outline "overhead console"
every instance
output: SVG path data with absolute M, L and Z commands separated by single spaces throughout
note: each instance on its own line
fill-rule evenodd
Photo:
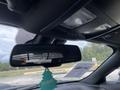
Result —
M 48 35 L 46 34 L 49 33 L 49 35 L 61 38 L 70 39 L 88 39 L 101 34 L 111 30 L 114 27 L 119 26 L 120 22 L 120 13 L 116 13 L 119 12 L 120 12 L 119 5 L 120 7 L 120 1 L 118 0 L 93 0 L 85 5 L 85 6 L 78 10 L 65 20 L 58 26 L 50 31 L 46 32 L 40 32 L 44 35 Z
M 74 34 L 78 34 L 78 33 L 81 34 L 82 33 L 82 34 L 89 35 L 89 34 L 92 34 L 93 35 L 93 34 L 98 34 L 107 30 L 111 29 L 113 27 L 119 24 L 120 22 L 119 22 L 120 20 L 119 19 L 120 19 L 120 14 L 119 13 L 117 14 L 117 12 L 120 12 L 119 7 L 114 8 L 115 5 L 115 3 L 113 3 L 113 6 L 111 5 L 112 4 L 112 2 L 111 2 L 111 4 L 109 4 L 110 3 L 110 1 L 116 1 L 116 0 L 104 0 L 102 4 L 102 0 L 93 0 L 94 1 L 88 4 L 89 4 L 82 8 L 83 8 L 77 11 L 76 13 L 73 14 L 72 16 L 67 19 L 61 24 L 61 27 L 64 27 L 64 29 L 63 30 L 66 30 L 66 31 L 71 31 L 72 33 L 74 33 Z M 120 6 L 120 2 L 118 3 L 116 2 Z M 116 10 L 119 10 L 119 11 L 116 11 Z M 116 12 L 115 15 L 114 12 Z M 110 7 L 110 6 L 112 6 Z M 116 8 L 118 8 L 116 9 Z M 111 13 L 111 14 L 110 13 Z M 113 14 L 112 14 L 113 13 Z M 118 17 L 119 16 L 119 17 Z M 119 18 L 119 19 L 118 19 Z M 61 30 L 62 30 L 62 29 Z

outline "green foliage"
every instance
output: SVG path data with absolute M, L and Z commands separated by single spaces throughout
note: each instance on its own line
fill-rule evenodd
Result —
M 88 44 L 88 45 L 83 48 L 82 53 L 82 60 L 92 60 L 90 59 L 95 58 L 99 61 L 103 61 L 109 57 L 112 53 L 113 52 L 111 48 L 107 46 L 99 44 L 89 43 Z
M 11 67 L 9 63 L 1 63 L 0 61 L 0 71 L 7 71 L 12 70 L 16 70 L 18 68 Z
M 0 71 L 8 71 L 10 67 L 8 63 L 0 63 Z

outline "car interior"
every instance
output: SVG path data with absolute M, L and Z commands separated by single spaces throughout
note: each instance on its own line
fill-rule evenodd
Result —
M 120 66 L 120 48 L 119 50 L 120 44 L 120 0 L 0 0 L 0 24 L 11 26 L 19 28 L 19 30 L 25 30 L 31 33 L 35 34 L 34 38 L 24 43 L 26 45 L 65 45 L 66 41 L 69 40 L 76 41 L 80 40 L 85 41 L 92 42 L 100 44 L 104 44 L 112 48 L 113 52 L 111 56 L 91 74 L 87 77 L 79 81 L 66 82 L 57 84 L 57 88 L 54 90 L 120 90 L 120 83 L 116 81 L 114 82 L 107 82 L 106 80 L 106 76 L 108 75 Z M 41 87 L 38 86 L 36 87 L 30 86 L 32 87 L 28 87 L 20 89 L 21 90 L 37 90 Z M 9 89 L 12 90 L 20 90 L 16 88 L 14 89 Z

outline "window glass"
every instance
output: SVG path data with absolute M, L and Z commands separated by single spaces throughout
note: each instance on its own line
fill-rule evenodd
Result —
M 112 72 L 106 77 L 106 81 L 109 81 L 107 82 L 112 81 L 119 81 L 120 79 L 120 68 L 117 69 Z
M 25 35 L 25 32 L 18 34 L 20 30 L 14 27 L 7 26 L 3 25 L 0 25 L 0 62 L 0 83 L 4 84 L 2 85 L 16 86 L 32 84 L 32 85 L 38 83 L 42 80 L 42 75 L 44 71 L 44 68 L 42 67 L 24 67 L 26 68 L 20 67 L 11 67 L 9 64 L 9 59 L 12 49 L 17 43 L 21 43 L 21 41 L 26 42 L 25 38 L 28 37 L 30 37 L 31 39 L 35 36 L 32 34 L 32 35 L 27 32 L 26 31 L 27 35 Z M 67 44 L 72 45 L 76 45 L 80 48 L 82 55 L 82 59 L 80 62 L 65 64 L 59 67 L 56 67 L 50 68 L 50 70 L 53 74 L 53 76 L 56 80 L 61 81 L 70 81 L 83 79 L 83 78 L 88 76 L 91 73 L 107 58 L 112 54 L 112 50 L 110 47 L 100 44 L 91 43 L 83 41 L 67 41 L 66 45 Z M 25 39 L 20 41 L 20 39 L 19 37 L 23 37 L 21 39 Z M 28 38 L 26 39 L 29 40 Z

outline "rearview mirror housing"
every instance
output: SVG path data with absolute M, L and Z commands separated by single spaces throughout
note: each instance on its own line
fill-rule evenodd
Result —
M 51 67 L 59 66 L 65 63 L 76 62 L 81 60 L 81 55 L 80 51 L 78 47 L 73 45 L 32 45 L 28 44 L 30 45 L 16 45 L 13 49 L 12 54 L 11 52 L 10 62 L 11 66 L 16 67 L 34 66 L 38 66 Z

